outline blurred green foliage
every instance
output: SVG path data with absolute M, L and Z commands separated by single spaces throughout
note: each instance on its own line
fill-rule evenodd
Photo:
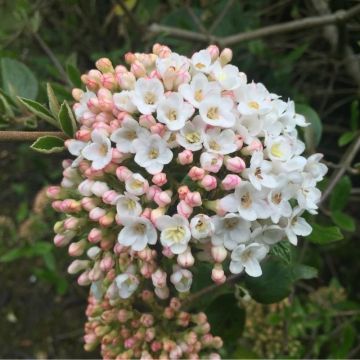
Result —
M 188 56 L 205 45 L 200 43 L 173 37 L 166 33 L 155 35 L 146 30 L 150 24 L 157 23 L 197 32 L 208 31 L 217 36 L 225 36 L 318 14 L 313 1 L 287 0 L 243 0 L 239 1 L 213 0 L 182 1 L 178 0 L 127 0 L 123 1 L 77 0 L 0 0 L 0 128 L 16 130 L 54 130 L 54 124 L 70 136 L 76 130 L 69 107 L 72 87 L 81 87 L 80 74 L 92 68 L 95 60 L 105 55 L 118 65 L 127 51 L 148 51 L 155 42 L 163 43 Z M 248 358 L 259 357 L 280 358 L 359 357 L 359 302 L 360 288 L 358 282 L 360 249 L 357 245 L 359 221 L 358 205 L 360 200 L 359 164 L 355 159 L 335 186 L 316 219 L 308 218 L 314 228 L 314 233 L 297 248 L 280 243 L 264 265 L 264 276 L 259 279 L 247 278 L 236 285 L 239 293 L 246 289 L 255 301 L 267 304 L 284 300 L 277 305 L 261 305 L 226 288 L 200 300 L 198 306 L 206 309 L 215 333 L 223 336 L 227 345 L 223 350 L 223 357 Z M 1 143 L 0 148 L 0 196 L 2 207 L 0 211 L 0 316 L 0 357 L 34 358 L 99 356 L 81 352 L 81 340 L 86 294 L 65 274 L 68 263 L 66 251 L 53 251 L 51 225 L 57 220 L 42 191 L 45 185 L 59 182 L 61 178 L 60 164 L 63 154 L 48 156 L 29 151 L 29 144 Z M 234 55 L 233 62 L 253 80 L 262 82 L 274 92 L 295 99 L 297 111 L 303 114 L 312 125 L 301 134 L 307 146 L 307 153 L 322 152 L 332 172 L 342 166 L 342 156 L 359 137 L 359 82 L 348 72 L 345 47 L 349 47 L 358 61 L 359 22 L 355 20 L 337 29 L 339 40 L 334 49 L 322 29 L 311 29 L 240 43 L 233 46 Z M 62 140 L 44 139 L 32 146 L 45 152 L 62 147 Z M 199 269 L 197 289 L 208 285 L 209 268 Z M 352 6 L 347 2 L 332 0 L 327 3 L 330 11 Z M 326 179 L 321 186 L 325 190 L 330 180 Z M 124 3 L 131 15 L 123 10 Z

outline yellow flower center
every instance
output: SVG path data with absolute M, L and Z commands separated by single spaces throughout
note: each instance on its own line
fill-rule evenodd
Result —
M 181 226 L 175 226 L 177 227 L 172 227 L 165 230 L 165 237 L 169 240 L 175 243 L 177 243 L 181 241 L 184 237 L 185 233 L 185 229 Z
M 145 103 L 149 105 L 154 105 L 156 100 L 156 96 L 151 92 L 147 92 L 146 94 L 145 92 L 144 99 Z
M 241 198 L 241 205 L 245 208 L 249 208 L 251 206 L 252 202 L 251 197 L 249 193 L 249 192 L 245 193 Z
M 185 139 L 186 137 L 186 140 L 190 143 L 196 143 L 200 141 L 200 137 L 198 133 L 197 132 L 194 132 L 186 134 Z
M 159 151 L 157 149 L 153 148 L 149 151 L 148 155 L 150 159 L 156 159 L 158 157 L 159 153 Z
M 212 120 L 215 120 L 219 119 L 219 111 L 218 107 L 211 107 L 208 109 L 207 116 L 208 118 Z
M 260 107 L 259 103 L 255 101 L 250 101 L 249 103 L 248 101 L 248 106 L 253 109 L 258 110 Z

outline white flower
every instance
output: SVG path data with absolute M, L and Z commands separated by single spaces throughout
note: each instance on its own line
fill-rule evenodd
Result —
M 175 268 L 173 273 L 170 277 L 170 280 L 174 285 L 177 291 L 181 292 L 185 292 L 189 291 L 192 283 L 192 274 L 189 270 L 180 268 Z
M 117 200 L 116 205 L 117 213 L 121 220 L 122 218 L 123 217 L 138 216 L 142 213 L 142 209 L 137 197 L 129 193 L 125 192 L 124 195 L 120 195 Z
M 199 108 L 201 102 L 209 96 L 213 95 L 220 98 L 221 92 L 221 88 L 218 83 L 214 81 L 209 82 L 208 77 L 201 73 L 199 73 L 194 76 L 189 84 L 181 84 L 178 90 L 186 100 L 196 108 Z
M 219 172 L 223 164 L 223 155 L 212 153 L 206 152 L 202 152 L 200 156 L 200 162 L 201 168 L 202 168 L 207 171 L 215 173 Z
M 74 107 L 74 111 L 75 115 L 78 120 L 82 118 L 85 112 L 89 111 L 89 109 L 87 105 L 88 102 L 91 98 L 96 97 L 96 94 L 93 92 L 87 90 L 82 96 L 79 103 L 76 103 Z
M 298 207 L 293 210 L 293 214 L 292 215 L 288 220 L 287 225 L 285 229 L 285 232 L 288 238 L 289 242 L 293 244 L 293 245 L 297 245 L 298 239 L 297 241 L 297 236 L 307 236 L 312 232 L 312 228 L 307 222 L 304 218 L 300 217 L 302 210 Z
M 86 146 L 89 143 L 73 139 L 72 139 L 65 141 L 66 146 L 68 149 L 69 153 L 77 157 L 72 163 L 71 167 L 77 167 L 84 157 L 82 155 L 82 151 Z
M 113 100 L 115 105 L 117 109 L 130 113 L 132 113 L 136 112 L 137 108 L 132 101 L 132 96 L 133 92 L 131 91 L 124 90 L 119 93 L 114 93 L 113 96 Z
M 269 188 L 273 188 L 278 185 L 275 177 L 272 173 L 272 165 L 270 161 L 264 160 L 264 156 L 262 151 L 255 151 L 252 156 L 250 162 L 250 168 L 244 170 L 243 174 L 248 177 L 248 178 L 251 183 L 257 190 L 261 190 L 262 186 Z
M 225 249 L 232 250 L 240 243 L 244 243 L 250 240 L 250 222 L 243 219 L 238 215 L 233 213 L 229 213 L 224 216 L 213 216 L 212 219 L 214 223 L 215 227 L 215 231 L 212 237 L 212 242 L 214 246 L 224 245 Z
M 161 244 L 166 247 L 169 247 L 173 254 L 180 254 L 184 252 L 187 248 L 188 243 L 191 237 L 191 234 L 189 225 L 188 220 L 180 215 L 176 214 L 171 217 L 167 215 L 161 216 L 156 220 L 156 227 L 161 231 L 160 238 Z
M 132 173 L 129 177 L 125 182 L 125 187 L 128 193 L 137 196 L 143 195 L 147 190 L 149 186 L 148 182 L 141 174 L 137 173 Z
M 194 53 L 191 59 L 192 64 L 195 70 L 200 72 L 209 73 L 211 69 L 211 64 L 212 60 L 209 51 L 205 50 L 201 50 L 198 52 Z
M 264 85 L 260 83 L 256 83 L 252 82 L 252 83 L 241 87 L 237 92 L 237 98 L 239 103 L 238 108 L 241 115 L 246 116 L 263 115 L 269 112 L 272 108 L 271 101 L 271 97 Z
M 259 262 L 263 260 L 266 256 L 268 252 L 268 247 L 262 244 L 256 243 L 252 243 L 248 245 L 241 244 L 236 247 L 233 251 L 231 255 L 230 270 L 233 274 L 240 274 L 245 268 L 245 272 L 250 276 L 254 277 L 258 277 L 262 275 L 262 271 Z
M 190 104 L 184 101 L 182 97 L 179 93 L 174 92 L 169 95 L 163 98 L 159 103 L 157 109 L 157 120 L 160 122 L 165 124 L 169 130 L 175 131 L 180 129 L 184 127 L 186 121 L 193 115 L 194 109 Z
M 162 58 L 158 57 L 156 61 L 156 67 L 161 76 L 164 77 L 169 68 L 173 69 L 175 73 L 182 71 L 186 71 L 189 69 L 190 63 L 189 59 L 176 53 L 171 53 L 168 57 Z
M 290 142 L 289 139 L 283 136 L 279 136 L 277 137 L 269 140 L 266 145 L 267 154 L 270 159 L 274 161 L 278 160 L 279 161 L 288 161 L 293 155 L 293 150 Z
M 228 90 L 234 90 L 247 83 L 247 78 L 245 74 L 239 71 L 237 67 L 229 64 L 222 67 L 220 61 L 216 61 L 213 65 L 211 70 L 214 77 L 221 85 L 223 89 Z
M 235 197 L 237 209 L 241 217 L 242 217 L 246 220 L 252 221 L 258 219 L 258 218 L 263 219 L 270 217 L 270 211 L 269 206 L 265 200 L 267 194 L 262 191 L 256 190 L 253 185 L 246 181 L 242 181 L 239 186 L 235 190 Z
M 232 130 L 228 129 L 222 131 L 218 128 L 214 128 L 207 131 L 204 136 L 204 146 L 208 152 L 211 152 L 224 155 L 229 154 L 237 150 L 236 139 L 235 134 Z
M 91 136 L 92 142 L 87 145 L 82 151 L 82 155 L 88 160 L 92 161 L 92 168 L 96 170 L 102 169 L 111 162 L 112 156 L 112 150 L 111 143 L 110 139 L 106 136 L 104 132 L 100 130 L 93 130 Z
M 321 154 L 317 153 L 310 156 L 307 160 L 307 162 L 304 168 L 304 171 L 310 174 L 313 179 L 317 182 L 321 181 L 328 170 L 327 166 L 319 162 L 323 158 L 323 154 Z
M 233 105 L 233 101 L 228 97 L 220 97 L 211 95 L 204 99 L 201 103 L 199 107 L 199 112 L 201 117 L 204 122 L 208 124 L 216 127 L 220 127 L 227 128 L 232 127 L 235 123 L 235 117 L 232 111 Z
M 251 238 L 253 242 L 260 243 L 268 245 L 272 245 L 280 241 L 284 238 L 285 234 L 284 229 L 277 225 L 264 225 L 262 226 L 256 222 L 254 224 L 254 229 L 251 234 Z
M 155 229 L 152 223 L 148 219 L 141 217 L 124 217 L 120 220 L 124 226 L 120 232 L 118 236 L 118 242 L 122 245 L 127 246 L 131 246 L 132 250 L 137 251 L 142 251 L 148 244 L 153 245 L 157 242 L 157 234 Z
M 215 227 L 211 218 L 208 216 L 204 214 L 198 214 L 191 219 L 190 224 L 191 233 L 193 237 L 194 238 L 198 240 L 203 239 L 204 239 L 210 236 L 214 233 Z
M 147 170 L 150 174 L 154 174 L 158 173 L 162 171 L 164 165 L 169 163 L 172 159 L 173 155 L 172 151 L 168 148 L 167 144 L 158 134 L 154 134 L 148 137 L 142 137 L 134 141 L 134 145 L 137 151 L 134 159 L 136 163 Z
M 115 279 L 116 287 L 117 287 L 120 298 L 125 299 L 129 298 L 135 291 L 137 288 L 139 284 L 139 280 L 138 279 L 135 275 L 128 273 L 118 275 Z
M 315 187 L 314 180 L 311 178 L 306 178 L 303 182 L 299 188 L 297 192 L 297 200 L 300 207 L 307 210 L 312 214 L 317 214 L 317 210 L 318 208 L 317 204 L 320 200 L 321 196 L 321 193 L 319 189 Z
M 278 223 L 281 217 L 288 217 L 292 214 L 292 209 L 289 201 L 291 197 L 291 188 L 283 186 L 272 190 L 268 194 L 268 203 L 271 209 L 271 218 L 274 223 Z
M 120 152 L 127 153 L 135 153 L 135 149 L 133 145 L 134 140 L 141 136 L 146 136 L 150 134 L 147 130 L 140 126 L 138 122 L 131 117 L 127 116 L 123 121 L 120 128 L 119 128 L 113 132 L 110 138 L 112 141 L 116 143 L 116 147 Z
M 149 115 L 155 111 L 158 105 L 164 94 L 164 90 L 162 82 L 159 79 L 155 78 L 148 79 L 144 78 L 139 78 L 136 82 L 134 91 L 131 94 L 131 99 L 134 104 L 138 109 L 140 113 Z
M 188 121 L 185 125 L 176 136 L 178 144 L 188 150 L 195 151 L 202 149 L 202 144 L 204 136 L 204 132 L 206 124 L 202 121 L 200 116 L 195 116 L 192 121 Z

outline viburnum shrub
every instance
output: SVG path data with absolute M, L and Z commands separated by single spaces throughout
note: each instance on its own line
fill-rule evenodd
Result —
M 260 277 L 262 273 L 261 263 L 274 245 L 285 240 L 296 246 L 299 236 L 308 236 L 312 229 L 302 215 L 305 211 L 316 215 L 320 192 L 316 185 L 322 179 L 328 168 L 319 162 L 323 155 L 302 156 L 305 146 L 298 136 L 298 127 L 308 126 L 303 115 L 296 114 L 293 101 L 284 101 L 277 95 L 268 91 L 262 83 L 248 82 L 246 75 L 230 63 L 233 52 L 212 45 L 188 58 L 171 51 L 168 47 L 156 44 L 151 54 L 127 53 L 124 58 L 129 67 L 118 65 L 114 68 L 107 58 L 97 60 L 96 68 L 81 77 L 87 91 L 74 89 L 72 93 L 76 101 L 73 107 L 79 128 L 73 139 L 66 140 L 65 145 L 75 159 L 65 160 L 61 186 L 50 187 L 47 192 L 55 210 L 64 214 L 64 219 L 55 224 L 55 246 L 68 246 L 69 255 L 76 258 L 68 268 L 69 274 L 78 274 L 78 284 L 90 287 L 84 338 L 86 350 L 92 350 L 100 344 L 103 357 L 107 359 L 153 359 L 203 358 L 218 359 L 223 340 L 212 334 L 205 312 L 191 313 L 182 308 L 192 290 L 193 275 L 202 263 L 212 264 L 211 279 L 217 284 L 223 284 L 230 275 L 245 273 L 252 277 Z

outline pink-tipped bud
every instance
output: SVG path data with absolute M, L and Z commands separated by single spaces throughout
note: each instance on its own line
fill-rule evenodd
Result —
M 159 217 L 164 215 L 166 211 L 166 208 L 162 207 L 158 207 L 158 208 L 152 210 L 151 213 L 151 219 L 152 223 L 156 223 L 156 221 Z
M 220 245 L 221 246 L 212 246 L 211 251 L 212 256 L 216 263 L 221 263 L 226 259 L 227 255 L 227 251 L 224 246 Z
M 177 88 L 182 84 L 190 82 L 191 78 L 191 76 L 189 72 L 187 71 L 179 71 L 177 75 L 174 80 L 174 87 Z
M 256 151 L 261 151 L 263 150 L 263 146 L 260 140 L 258 139 L 254 139 L 251 143 L 251 144 L 243 148 L 241 152 L 245 155 L 250 155 L 254 153 Z
M 228 48 L 224 48 L 220 54 L 220 61 L 222 65 L 226 65 L 227 64 L 232 60 L 233 54 L 232 50 Z
M 153 126 L 156 125 L 156 121 L 154 117 L 151 115 L 141 115 L 139 118 L 139 123 L 141 126 L 147 128 L 145 129 L 149 129 Z
M 68 273 L 71 274 L 75 274 L 88 268 L 90 264 L 90 261 L 88 260 L 82 260 L 76 259 L 70 264 L 67 270 Z
M 189 218 L 193 211 L 193 208 L 187 204 L 188 203 L 184 200 L 180 200 L 180 201 L 177 206 L 177 212 L 178 214 L 183 216 L 187 218 Z
M 206 173 L 204 169 L 194 166 L 190 169 L 190 170 L 188 174 L 189 177 L 194 181 L 202 180 Z
M 82 286 L 86 286 L 91 284 L 91 280 L 89 278 L 89 270 L 87 270 L 81 274 L 78 278 L 77 281 L 78 285 Z
M 107 272 L 114 267 L 115 263 L 115 262 L 112 256 L 110 255 L 106 255 L 100 262 L 100 268 L 103 272 Z
M 127 156 L 128 155 L 121 152 L 115 148 L 113 148 L 112 151 L 112 157 L 111 161 L 116 164 L 118 164 L 122 163 L 124 159 L 126 159 Z
M 103 209 L 99 207 L 94 207 L 89 213 L 89 218 L 93 221 L 99 221 L 100 218 L 106 214 L 106 210 Z
M 96 207 L 97 207 L 98 203 L 98 199 L 95 198 L 85 197 L 81 199 L 81 205 L 84 210 L 89 211 L 90 211 Z
M 159 268 L 152 274 L 151 278 L 154 286 L 154 287 L 158 288 L 162 288 L 166 287 L 166 285 L 167 273 Z
M 152 182 L 156 185 L 160 187 L 166 184 L 167 182 L 167 177 L 165 173 L 157 173 L 159 174 L 155 174 L 152 178 Z
M 197 192 L 188 192 L 185 198 L 185 200 L 189 206 L 194 207 L 200 206 L 202 205 L 202 201 L 200 193 L 196 191 Z
M 205 175 L 203 179 L 201 180 L 200 184 L 205 190 L 209 191 L 215 189 L 217 186 L 217 179 L 213 176 L 209 175 Z
M 101 241 L 102 237 L 102 231 L 96 228 L 92 228 L 94 229 L 91 229 L 88 235 L 88 238 L 89 242 L 93 243 L 97 243 Z
M 73 257 L 80 256 L 84 253 L 85 248 L 87 244 L 86 240 L 84 239 L 81 240 L 70 244 L 68 250 L 69 255 Z
M 61 187 L 57 186 L 49 186 L 46 190 L 46 194 L 48 198 L 56 200 L 56 199 L 60 199 L 62 194 L 62 190 Z
M 146 76 L 146 71 L 145 67 L 142 63 L 137 60 L 135 60 L 131 65 L 131 72 L 138 78 Z
M 195 260 L 191 252 L 190 247 L 188 247 L 183 253 L 178 255 L 177 258 L 177 263 L 181 266 L 186 268 L 194 265 Z
M 228 170 L 235 173 L 239 173 L 245 169 L 246 167 L 246 165 L 243 159 L 239 157 L 235 157 L 231 158 L 229 157 L 225 157 L 225 166 L 227 169 Z
M 91 137 L 91 131 L 86 129 L 81 129 L 76 132 L 76 136 L 75 136 L 77 140 L 86 142 L 90 141 Z
M 92 193 L 99 197 L 102 197 L 104 193 L 110 190 L 109 185 L 108 187 L 107 183 L 100 181 L 96 181 L 92 183 L 91 189 Z
M 102 200 L 105 204 L 114 205 L 115 205 L 120 195 L 114 190 L 109 190 L 105 192 L 104 192 L 102 196 Z
M 111 226 L 114 222 L 115 218 L 115 212 L 114 214 L 111 210 L 104 215 L 105 216 L 100 217 L 99 222 L 99 224 L 103 227 L 107 227 Z
M 60 247 L 62 247 L 68 245 L 70 241 L 71 241 L 75 234 L 69 233 L 71 232 L 67 232 L 63 234 L 56 234 L 54 238 L 54 242 L 55 246 Z
M 136 80 L 136 78 L 134 74 L 130 72 L 127 72 L 123 73 L 116 73 L 116 78 L 122 90 L 132 90 L 134 87 Z
M 229 174 L 222 180 L 221 184 L 223 189 L 226 190 L 230 190 L 235 189 L 241 182 L 241 178 L 237 175 L 233 174 Z
M 80 101 L 82 96 L 83 96 L 84 92 L 83 90 L 78 88 L 74 88 L 73 90 L 72 88 L 72 95 L 75 101 Z
M 150 127 L 150 130 L 152 134 L 157 134 L 161 136 L 165 133 L 166 129 L 165 125 L 160 123 L 156 123 L 156 124 Z
M 178 193 L 180 200 L 185 200 L 186 196 L 190 191 L 188 187 L 189 186 L 183 185 L 178 188 Z
M 128 180 L 131 176 L 133 174 L 131 170 L 124 166 L 119 166 L 116 170 L 116 175 L 119 180 L 124 182 Z
M 225 282 L 226 278 L 221 264 L 215 264 L 213 269 L 212 270 L 211 279 L 217 284 L 221 284 Z
M 207 49 L 208 52 L 210 53 L 212 61 L 215 61 L 219 56 L 219 50 L 218 46 L 214 45 L 209 45 Z
M 130 65 L 131 64 L 136 61 L 136 57 L 134 53 L 130 52 L 129 52 L 124 55 L 125 62 Z
M 103 73 L 112 72 L 114 71 L 114 69 L 111 61 L 107 58 L 99 58 L 101 59 L 97 60 L 95 64 L 97 69 Z
M 167 205 L 171 203 L 171 198 L 172 192 L 169 190 L 165 191 L 158 192 L 156 193 L 153 200 L 161 207 L 165 207 Z
M 118 85 L 115 75 L 116 74 L 111 73 L 107 73 L 102 75 L 101 83 L 103 87 L 109 90 L 111 90 L 113 91 L 117 89 Z
M 192 151 L 188 150 L 184 150 L 178 154 L 178 161 L 181 165 L 185 165 L 189 164 L 193 162 L 193 155 Z
M 111 91 L 105 88 L 100 88 L 97 94 L 99 102 L 99 107 L 103 112 L 112 111 L 112 110 L 114 106 L 113 99 Z

